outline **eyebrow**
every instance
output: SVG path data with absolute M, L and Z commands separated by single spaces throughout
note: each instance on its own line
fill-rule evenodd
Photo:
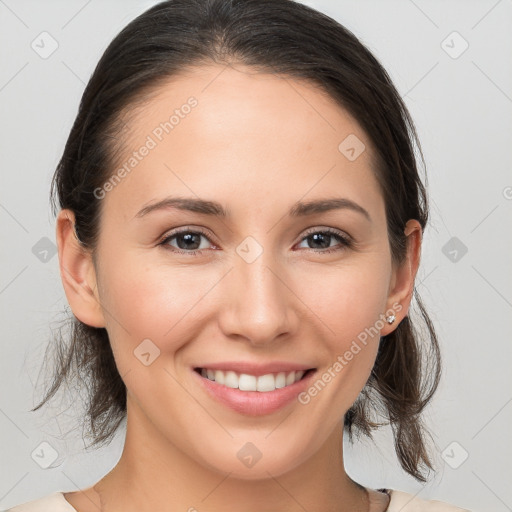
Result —
M 201 214 L 226 218 L 230 216 L 229 210 L 226 210 L 220 203 L 213 201 L 195 198 L 168 197 L 148 205 L 142 208 L 135 216 L 139 218 L 157 210 L 176 209 L 193 212 Z M 367 210 L 352 200 L 345 198 L 333 198 L 331 199 L 314 200 L 305 202 L 298 202 L 293 205 L 289 212 L 289 216 L 294 217 L 302 217 L 333 210 L 349 209 L 363 215 L 368 221 L 372 220 Z

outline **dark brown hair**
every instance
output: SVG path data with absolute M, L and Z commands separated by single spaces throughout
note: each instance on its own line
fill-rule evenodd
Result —
M 160 85 L 185 69 L 204 64 L 243 64 L 257 71 L 303 80 L 325 92 L 360 123 L 374 146 L 376 175 L 385 199 L 388 234 L 393 261 L 401 263 L 406 253 L 405 223 L 410 219 L 417 219 L 424 230 L 428 219 L 427 195 L 418 173 L 415 147 L 425 164 L 414 125 L 405 105 L 387 73 L 368 49 L 348 30 L 330 17 L 292 0 L 169 0 L 152 7 L 127 25 L 107 47 L 84 91 L 77 115 L 52 181 L 51 202 L 56 215 L 56 193 L 60 208 L 73 210 L 76 220 L 76 234 L 85 249 L 93 253 L 97 242 L 101 203 L 94 193 L 114 172 L 115 158 L 121 151 L 123 120 Z M 352 443 L 354 431 L 372 438 L 373 429 L 390 424 L 393 431 L 398 460 L 406 472 L 425 483 L 422 468 L 434 469 L 424 440 L 427 432 L 420 415 L 436 391 L 441 375 L 440 350 L 433 325 L 415 288 L 414 297 L 419 312 L 418 319 L 426 328 L 420 333 L 407 315 L 391 334 L 381 338 L 375 365 L 363 390 L 345 416 L 344 424 Z M 86 415 L 95 447 L 110 441 L 126 414 L 126 388 L 117 370 L 106 329 L 87 326 L 72 316 L 69 331 L 49 345 L 58 357 L 52 384 L 34 411 L 47 402 L 65 382 L 80 378 L 88 388 Z M 388 420 L 381 423 L 374 421 L 373 412 Z

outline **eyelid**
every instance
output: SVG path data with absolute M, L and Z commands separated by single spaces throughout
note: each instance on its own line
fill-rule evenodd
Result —
M 343 238 L 346 242 L 355 243 L 355 240 L 349 234 L 344 231 L 338 229 L 325 226 L 316 226 L 307 229 L 302 236 L 301 241 L 305 238 L 311 234 L 320 232 L 324 233 L 335 234 Z
M 203 228 L 199 227 L 191 226 L 183 226 L 167 232 L 159 238 L 157 243 L 160 244 L 166 241 L 166 240 L 179 234 L 192 232 L 193 233 L 202 234 L 206 238 L 213 244 L 215 243 L 213 239 L 214 238 L 211 233 Z

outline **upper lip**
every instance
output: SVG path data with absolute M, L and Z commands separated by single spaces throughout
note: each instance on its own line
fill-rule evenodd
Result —
M 314 369 L 311 365 L 306 365 L 298 363 L 280 361 L 276 361 L 263 364 L 246 361 L 224 361 L 226 362 L 206 363 L 193 367 L 196 368 L 201 368 L 226 371 L 233 371 L 240 374 L 247 374 L 256 376 L 260 376 L 272 373 L 278 373 L 282 372 L 287 373 L 295 371 Z

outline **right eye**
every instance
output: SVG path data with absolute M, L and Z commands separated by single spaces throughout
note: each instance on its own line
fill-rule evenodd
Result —
M 166 235 L 164 239 L 158 244 L 169 250 L 182 254 L 194 256 L 201 253 L 206 248 L 201 246 L 201 236 L 211 243 L 211 241 L 206 233 L 200 230 L 196 231 L 189 229 L 181 229 L 183 230 L 176 231 Z M 178 247 L 176 247 L 169 242 L 176 240 Z

